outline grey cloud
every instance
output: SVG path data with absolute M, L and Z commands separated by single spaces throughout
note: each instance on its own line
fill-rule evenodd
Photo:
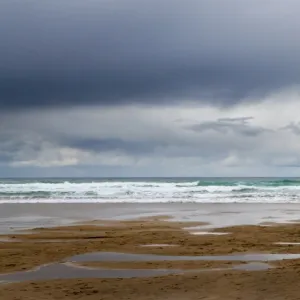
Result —
M 297 161 L 299 162 L 291 163 L 281 163 L 275 164 L 277 163 L 272 163 L 273 166 L 279 167 L 283 168 L 281 167 L 294 168 L 300 168 L 300 160 Z
M 297 63 L 300 44 L 298 37 L 298 30 L 300 23 L 297 13 L 300 7 L 299 2 L 292 0 L 271 2 L 264 0 L 251 1 L 251 5 L 237 0 L 216 0 L 208 1 L 202 0 L 124 1 L 65 0 L 57 2 L 49 1 L 26 0 L 22 1 L 1 1 L 0 6 L 0 106 L 1 110 L 38 107 L 85 104 L 117 105 L 121 103 L 158 104 L 164 102 L 171 103 L 188 99 L 194 99 L 208 103 L 226 106 L 235 104 L 253 95 L 262 94 L 300 82 L 300 67 Z
M 263 133 L 271 130 L 260 127 L 251 125 L 246 121 L 253 119 L 252 117 L 243 117 L 239 118 L 222 118 L 215 121 L 208 121 L 192 125 L 187 128 L 197 132 L 202 132 L 211 130 L 219 133 L 226 134 L 230 132 L 238 133 L 239 134 L 250 137 L 254 137 Z
M 185 159 L 194 158 L 208 160 L 218 160 L 226 158 L 232 149 L 239 151 L 248 151 L 249 144 L 245 141 L 241 144 L 239 133 L 255 135 L 254 129 L 249 125 L 243 125 L 250 117 L 219 120 L 215 122 L 224 125 L 222 129 L 219 125 L 218 130 L 233 130 L 236 134 L 229 138 L 225 136 L 217 136 L 198 135 L 199 131 L 192 130 L 191 134 L 183 128 L 181 124 L 174 125 L 170 120 L 163 128 L 159 122 L 153 122 L 151 115 L 147 118 L 147 109 L 143 109 L 143 117 L 136 118 L 134 114 L 137 114 L 135 110 L 117 114 L 110 114 L 99 108 L 94 112 L 90 109 L 90 113 L 84 114 L 79 109 L 73 114 L 66 115 L 66 111 L 60 111 L 49 113 L 23 113 L 11 119 L 14 114 L 7 114 L 7 125 L 11 131 L 10 135 L 1 135 L 0 152 L 10 153 L 10 157 L 7 157 L 7 163 L 22 161 L 31 161 L 39 158 L 40 153 L 46 153 L 42 156 L 43 162 L 50 157 L 60 158 L 60 149 L 70 149 L 84 151 L 88 156 L 114 155 L 118 154 L 125 155 L 134 159 L 161 159 L 180 158 Z M 78 111 L 82 113 L 79 120 Z M 157 108 L 157 112 L 161 109 Z
M 0 151 L 0 164 L 5 163 L 6 165 L 8 161 L 9 162 L 12 161 L 14 157 L 13 156 L 11 152 L 4 152 Z
M 220 151 L 218 148 L 214 147 L 215 141 L 209 142 L 204 145 L 200 148 L 196 145 L 188 144 L 182 144 L 178 141 L 172 140 L 161 141 L 154 138 L 150 140 L 127 141 L 119 139 L 87 139 L 83 138 L 71 139 L 61 139 L 60 145 L 68 146 L 68 147 L 90 151 L 96 153 L 100 153 L 108 151 L 117 151 L 133 156 L 137 158 L 150 157 L 200 157 L 211 158 L 220 156 Z M 226 153 L 222 154 L 226 156 Z
M 280 129 L 283 130 L 287 130 L 292 132 L 297 135 L 300 135 L 300 122 L 298 123 L 293 123 L 295 122 L 291 123 L 288 125 Z
M 251 165 L 255 165 L 260 173 L 259 168 L 278 168 L 275 174 L 282 174 L 279 170 L 296 164 L 299 151 L 299 144 L 292 133 L 274 130 L 259 126 L 264 118 L 263 114 L 255 114 L 255 107 L 250 110 L 246 106 L 226 110 L 197 107 L 189 108 L 184 106 L 166 109 L 154 107 L 150 110 L 146 108 L 127 107 L 122 111 L 118 108 L 95 107 L 67 109 L 45 110 L 17 113 L 7 113 L 5 119 L 6 127 L 0 127 L 0 154 L 1 174 L 10 166 L 7 174 L 12 174 L 13 170 L 21 170 L 19 174 L 25 174 L 25 169 L 31 174 L 41 174 L 45 176 L 75 175 L 121 176 L 121 174 L 129 176 L 171 175 L 190 175 L 189 170 L 193 169 L 196 176 L 207 176 L 205 168 L 217 176 L 221 170 L 230 176 L 231 168 L 241 168 L 243 175 L 249 175 L 248 171 Z M 269 128 L 276 128 L 278 124 L 275 119 L 278 112 L 278 108 L 268 114 L 268 102 L 257 106 L 272 121 Z M 190 124 L 191 120 L 209 118 L 211 113 L 211 121 L 194 124 L 194 127 L 184 127 L 184 124 Z M 178 122 L 179 119 L 190 122 Z M 280 123 L 286 123 L 287 118 Z M 40 169 L 34 172 L 34 168 Z
M 130 154 L 135 155 L 144 155 L 153 152 L 158 145 L 152 141 L 131 141 L 114 138 L 100 139 L 102 138 L 96 139 L 88 139 L 83 137 L 75 139 L 76 138 L 64 138 L 60 137 L 59 139 L 61 144 L 70 147 L 96 152 L 115 151 L 119 151 Z
M 255 119 L 252 117 L 239 117 L 237 118 L 219 118 L 218 121 L 221 122 L 238 122 L 244 124 L 248 123 L 248 121 Z

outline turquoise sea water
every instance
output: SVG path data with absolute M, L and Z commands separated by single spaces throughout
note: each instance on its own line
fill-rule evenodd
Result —
M 54 202 L 68 202 L 133 203 L 151 203 L 180 202 L 213 203 L 228 203 L 232 202 L 243 203 L 300 203 L 300 178 L 198 178 L 194 177 L 190 178 L 180 178 L 175 178 L 47 178 L 13 179 L 0 179 L 0 203 Z

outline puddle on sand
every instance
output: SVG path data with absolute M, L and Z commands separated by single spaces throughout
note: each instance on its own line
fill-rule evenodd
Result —
M 232 270 L 253 271 L 258 271 L 267 270 L 273 268 L 275 268 L 267 263 L 259 262 L 249 262 L 247 263 L 242 264 L 226 267 L 228 268 L 202 268 L 190 270 L 189 269 L 181 270 L 179 270 L 183 273 L 195 272 L 206 272 L 217 271 Z M 76 263 L 64 263 L 66 264 L 75 267 L 79 268 L 92 269 L 102 269 L 104 268 L 98 267 L 93 267 L 75 264 Z M 176 271 L 175 269 L 167 269 L 170 270 Z
M 6 237 L 8 238 L 2 237 L 4 238 L 0 238 L 0 243 L 8 243 L 12 242 L 21 243 L 57 243 L 80 242 L 85 242 L 90 238 L 73 239 L 22 239 L 12 238 Z
M 196 235 L 226 235 L 231 233 L 223 232 L 207 232 L 203 231 L 199 232 L 195 231 L 195 232 L 192 231 L 188 233 L 191 233 L 189 234 Z
M 70 263 L 58 263 L 43 266 L 33 270 L 0 275 L 0 283 L 4 284 L 14 282 L 34 281 L 41 280 L 70 279 L 81 278 L 127 278 L 146 277 L 161 276 L 202 272 L 221 271 L 231 270 L 254 271 L 260 271 L 269 269 L 273 267 L 265 263 L 250 262 L 252 263 L 243 264 L 227 268 L 200 269 L 196 270 L 165 269 L 115 269 L 93 268 L 73 265 Z
M 179 245 L 165 244 L 146 244 L 144 245 L 140 245 L 140 247 L 175 247 Z
M 0 240 L 0 242 L 21 242 L 21 240 L 7 237 L 1 237 Z
M 119 261 L 117 262 L 126 261 L 185 261 L 189 260 L 202 261 L 254 261 L 273 261 L 287 259 L 295 259 L 300 258 L 300 254 L 238 254 L 215 256 L 169 256 L 165 255 L 145 254 L 134 254 L 111 252 L 96 252 L 92 253 L 89 253 L 73 256 L 66 261 L 73 262 L 84 262 L 95 261 L 99 262 L 112 261 Z
M 300 245 L 300 242 L 277 242 L 273 244 L 280 245 Z
M 272 266 L 266 263 L 260 262 L 250 262 L 250 263 L 238 265 L 237 266 L 233 266 L 232 269 L 236 270 L 247 271 L 260 271 L 267 270 L 273 268 Z
M 291 259 L 300 258 L 300 254 L 244 254 L 213 256 L 171 256 L 148 254 L 133 254 L 109 252 L 98 252 L 72 256 L 63 263 L 56 263 L 42 266 L 38 268 L 28 271 L 24 271 L 0 275 L 0 283 L 19 282 L 25 281 L 46 280 L 61 279 L 84 278 L 124 278 L 143 277 L 162 276 L 176 274 L 187 274 L 187 273 L 236 270 L 245 271 L 260 271 L 272 268 L 273 267 L 262 261 L 272 261 L 286 259 Z M 71 263 L 81 262 L 98 261 L 102 262 L 113 261 L 130 261 L 134 262 L 141 261 L 180 261 L 192 260 L 199 261 L 245 261 L 249 263 L 232 266 L 225 268 L 202 269 L 194 270 L 166 269 L 117 269 L 91 268 L 83 266 L 77 266 Z
M 231 232 L 219 232 L 209 231 L 210 230 L 210 225 L 199 225 L 201 226 L 196 226 L 184 227 L 183 229 L 189 232 L 190 234 L 195 235 L 224 235 L 231 234 Z M 204 231 L 205 229 L 208 230 L 208 231 Z M 213 229 L 212 227 L 211 229 Z
M 69 264 L 58 263 L 56 264 L 46 265 L 30 271 L 17 272 L 13 273 L 0 275 L 0 282 L 20 282 L 25 281 L 48 280 L 60 279 L 89 278 L 122 278 L 145 277 L 158 276 L 176 274 L 182 273 L 182 271 L 173 269 L 169 270 L 162 269 L 150 270 L 144 269 L 134 270 L 99 269 L 85 268 L 73 266 Z

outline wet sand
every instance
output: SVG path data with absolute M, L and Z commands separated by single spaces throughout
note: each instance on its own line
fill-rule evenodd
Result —
M 136 204 L 132 203 L 104 204 L 79 203 L 73 204 L 55 203 L 11 204 L 0 204 L 0 233 L 7 233 L 26 228 L 58 226 L 70 225 L 70 223 L 94 220 L 127 220 L 152 216 L 163 215 L 169 215 L 175 218 L 176 221 L 199 221 L 209 223 L 206 229 L 243 225 L 256 225 L 260 223 L 282 223 L 291 222 L 299 220 L 300 212 L 300 204 L 256 204 L 218 203 L 214 204 L 210 203 L 172 203 L 164 204 L 160 203 L 152 204 Z
M 163 217 L 150 217 L 124 221 L 114 221 L 101 220 L 68 226 L 60 226 L 48 228 L 38 228 L 24 232 L 7 234 L 1 237 L 0 242 L 0 273 L 5 273 L 26 270 L 45 264 L 63 262 L 75 255 L 99 251 L 183 256 L 208 255 L 221 255 L 241 253 L 289 253 L 300 254 L 300 245 L 282 244 L 275 244 L 279 242 L 300 242 L 300 224 L 278 224 L 274 223 L 270 226 L 246 225 L 212 229 L 212 232 L 228 232 L 228 235 L 193 235 L 185 228 L 197 226 L 208 226 L 200 222 L 179 222 Z M 15 283 L 0 285 L 0 300 L 42 299 L 187 299 L 252 299 L 299 299 L 300 291 L 299 281 L 300 277 L 300 259 L 286 260 L 270 262 L 275 268 L 264 271 L 258 271 L 248 272 L 236 270 L 216 271 L 201 273 L 197 269 L 207 269 L 227 267 L 246 262 L 240 261 L 187 261 L 183 259 L 175 261 L 110 261 L 100 262 L 94 261 L 76 262 L 76 264 L 95 268 L 120 269 L 168 269 L 191 270 L 193 273 L 187 273 L 145 278 L 126 278 L 104 279 L 99 278 L 69 279 Z M 169 244 L 175 246 L 140 247 L 149 244 Z M 9 239 L 18 240 L 14 243 Z
M 216 255 L 238 253 L 300 253 L 300 245 L 276 244 L 276 242 L 300 242 L 300 224 L 279 224 L 269 227 L 250 225 L 229 227 L 220 229 L 215 229 L 211 232 L 229 232 L 229 235 L 194 235 L 184 228 L 204 224 L 197 222 L 174 222 L 157 217 L 148 219 L 140 220 L 113 222 L 106 221 L 105 226 L 89 224 L 46 228 L 39 228 L 21 233 L 2 236 L 2 238 L 18 240 L 20 242 L 0 242 L 0 273 L 24 270 L 39 266 L 44 264 L 57 262 L 74 255 L 90 252 L 104 251 L 132 253 L 147 253 L 169 255 Z M 160 244 L 168 244 L 177 246 L 140 247 L 154 242 Z
M 270 271 L 258 272 L 249 272 L 231 271 L 184 275 L 174 275 L 162 277 L 148 278 L 120 279 L 83 279 L 61 280 L 15 284 L 6 286 L 0 289 L 0 295 L 1 299 L 9 300 L 24 299 L 36 300 L 40 299 L 44 300 L 63 299 L 86 299 L 90 300 L 109 299 L 141 299 L 145 300 L 164 299 L 174 299 L 185 300 L 190 299 L 229 300 L 235 300 L 239 299 L 246 300 L 284 300 L 282 299 L 294 300 L 299 299 L 299 271 L 286 269 L 275 270 Z

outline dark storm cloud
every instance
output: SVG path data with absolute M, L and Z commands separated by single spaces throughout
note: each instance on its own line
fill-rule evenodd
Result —
M 159 65 L 156 70 L 146 72 L 142 70 L 136 70 L 129 68 L 126 71 L 120 70 L 113 71 L 83 72 L 77 76 L 71 75 L 59 75 L 59 70 L 56 77 L 50 77 L 46 74 L 37 75 L 30 77 L 0 79 L 0 108 L 9 108 L 39 106 L 74 104 L 83 104 L 94 103 L 104 105 L 112 105 L 133 102 L 148 103 L 175 102 L 183 97 L 195 98 L 200 97 L 208 97 L 210 100 L 214 95 L 218 101 L 219 96 L 227 99 L 245 96 L 245 91 L 241 90 L 230 90 L 226 91 L 228 88 L 222 80 L 221 75 L 216 75 L 212 81 L 205 68 L 200 68 L 195 72 L 174 67 L 164 71 Z M 214 74 L 220 74 L 219 70 Z
M 72 74 L 58 70 L 56 75 L 47 74 L 46 71 L 26 75 L 0 79 L 0 108 L 23 108 L 77 104 L 84 104 L 94 103 L 102 105 L 114 105 L 135 102 L 143 104 L 175 103 L 184 99 L 188 100 L 200 98 L 211 103 L 227 105 L 234 104 L 241 99 L 251 95 L 261 94 L 272 88 L 272 84 L 277 85 L 278 78 L 273 78 L 259 70 L 252 75 L 243 74 L 244 70 L 235 70 L 229 65 L 226 71 L 218 66 L 179 66 L 175 64 L 165 67 L 158 64 L 151 67 L 145 66 L 145 70 L 131 66 L 124 70 L 74 71 Z M 263 83 L 267 78 L 270 82 Z
M 300 78 L 300 66 L 296 63 L 300 47 L 298 36 L 298 30 L 300 23 L 297 13 L 300 7 L 297 1 L 256 1 L 247 2 L 235 0 L 214 0 L 210 1 L 198 0 L 129 1 L 87 0 L 40 1 L 36 0 L 13 1 L 5 0 L 0 2 L 0 110 L 55 105 L 67 105 L 97 103 L 105 105 L 114 105 L 124 102 L 154 103 L 167 102 L 200 97 L 204 100 L 224 105 L 229 105 L 256 93 L 260 94 L 288 85 L 298 83 Z
M 0 151 L 0 164 L 5 163 L 3 164 L 7 164 L 7 162 L 11 162 L 13 160 L 13 156 L 10 152 L 2 153 Z
M 86 150 L 100 153 L 108 151 L 120 151 L 123 153 L 127 153 L 135 155 L 144 154 L 148 154 L 154 151 L 157 146 L 153 141 L 128 141 L 120 139 L 113 138 L 107 139 L 93 139 L 79 138 L 75 139 L 67 138 L 60 139 L 60 143 L 69 147 L 74 147 L 74 148 Z
M 169 157 L 199 157 L 199 156 L 207 158 L 220 156 L 224 155 L 224 149 L 220 150 L 220 147 L 215 147 L 214 142 L 207 141 L 206 145 L 201 145 L 201 149 L 192 145 L 183 145 L 174 141 L 158 141 L 154 140 L 146 141 L 127 141 L 119 139 L 87 139 L 83 138 L 71 139 L 65 138 L 60 140 L 60 145 L 66 146 L 78 149 L 85 150 L 96 153 L 100 153 L 108 151 L 118 151 L 124 154 L 132 155 L 136 157 L 143 157 L 158 154 L 163 156 L 165 155 Z

